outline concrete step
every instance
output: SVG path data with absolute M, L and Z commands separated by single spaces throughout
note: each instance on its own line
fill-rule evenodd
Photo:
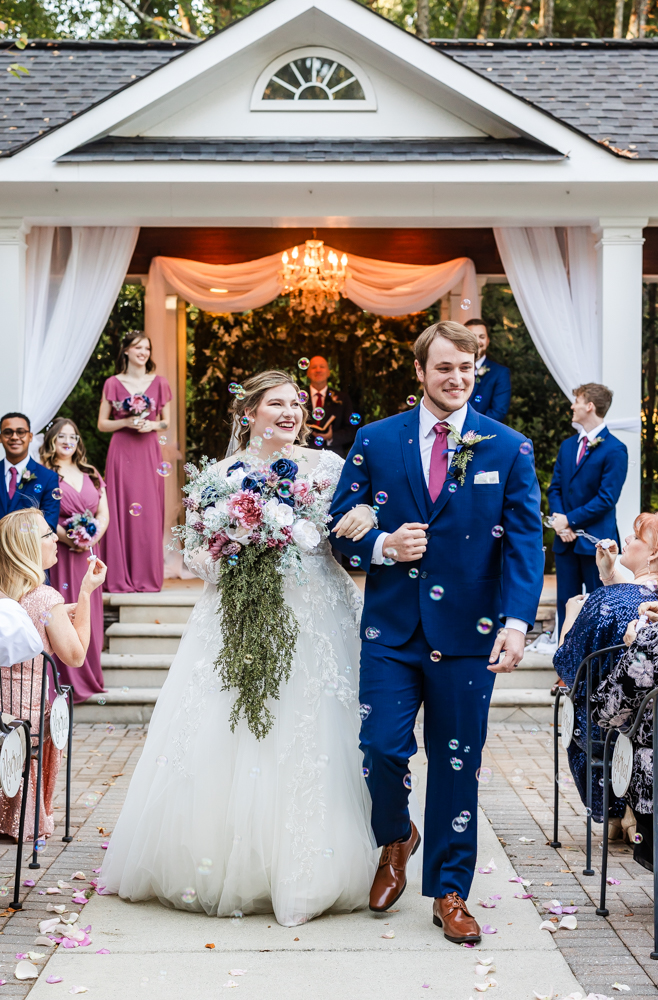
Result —
M 160 688 L 166 679 L 170 665 L 173 660 L 173 654 L 123 654 L 101 653 L 101 662 L 105 684 L 109 688 L 121 688 L 127 685 L 131 688 Z
M 105 631 L 109 641 L 109 653 L 114 654 L 130 653 L 145 654 L 152 654 L 161 653 L 174 654 L 177 650 L 185 628 L 184 624 L 114 623 Z

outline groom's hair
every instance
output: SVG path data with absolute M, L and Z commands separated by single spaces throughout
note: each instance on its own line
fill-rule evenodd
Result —
M 596 415 L 602 418 L 606 415 L 611 405 L 613 398 L 613 392 L 607 386 L 595 383 L 586 383 L 574 389 L 573 392 L 574 397 L 583 396 L 586 402 L 593 402 Z
M 441 321 L 430 326 L 423 331 L 416 340 L 414 346 L 414 354 L 423 371 L 425 372 L 430 345 L 437 337 L 441 337 L 451 342 L 461 351 L 477 356 L 479 348 L 477 335 L 470 329 L 455 321 Z

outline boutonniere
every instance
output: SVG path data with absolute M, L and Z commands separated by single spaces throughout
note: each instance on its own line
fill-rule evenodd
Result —
M 482 441 L 494 438 L 497 435 L 489 435 L 485 436 L 477 434 L 472 430 L 468 431 L 463 437 L 456 429 L 453 425 L 449 425 L 452 436 L 456 444 L 455 453 L 450 464 L 450 469 L 459 470 L 459 475 L 455 477 L 459 479 L 460 485 L 464 485 L 467 467 L 468 463 L 473 459 L 473 448 Z
M 37 476 L 26 467 L 22 474 L 20 483 L 18 487 L 19 491 L 22 490 L 24 485 L 28 483 L 37 479 Z
M 476 383 L 479 383 L 484 375 L 490 371 L 490 368 L 483 364 L 476 372 L 476 380 L 475 378 Z
M 587 449 L 588 452 L 595 449 L 597 447 L 603 442 L 604 438 L 598 436 L 592 440 L 588 440 Z

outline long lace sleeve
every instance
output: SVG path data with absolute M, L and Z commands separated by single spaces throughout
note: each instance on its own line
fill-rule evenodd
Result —
M 644 697 L 657 684 L 658 664 L 658 623 L 646 626 L 639 631 L 635 640 L 614 666 L 610 673 L 599 686 L 593 697 L 593 719 L 603 728 L 611 728 L 632 723 Z M 650 734 L 652 723 L 652 713 L 649 709 L 638 734 L 637 743 L 644 743 L 645 729 Z
M 637 586 L 621 584 L 595 590 L 588 598 L 561 646 L 555 653 L 553 661 L 555 670 L 564 682 L 571 687 L 579 665 L 586 656 L 595 651 L 616 645 L 622 642 L 628 622 L 637 616 L 637 608 L 642 600 L 646 600 Z
M 219 576 L 219 562 L 212 559 L 207 550 L 202 548 L 198 548 L 192 551 L 185 550 L 183 556 L 183 560 L 188 570 L 196 576 L 208 583 L 217 584 Z

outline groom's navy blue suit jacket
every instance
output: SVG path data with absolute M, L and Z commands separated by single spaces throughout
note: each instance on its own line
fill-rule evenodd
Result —
M 57 473 L 44 467 L 30 458 L 25 469 L 34 477 L 28 481 L 23 480 L 19 483 L 12 499 L 9 498 L 5 478 L 5 468 L 4 461 L 0 459 L 0 518 L 13 511 L 23 508 L 33 507 L 41 510 L 48 525 L 56 532 L 60 508 L 60 501 L 53 497 L 53 491 L 59 487 L 59 478 Z
M 543 583 L 544 565 L 540 497 L 531 448 L 520 450 L 525 440 L 518 432 L 476 412 L 469 404 L 461 435 L 470 431 L 495 437 L 475 445 L 463 487 L 454 473 L 449 472 L 438 499 L 433 505 L 425 483 L 420 456 L 418 408 L 360 428 L 346 462 L 330 510 L 335 520 L 360 502 L 378 506 L 379 529 L 372 529 L 358 544 L 332 534 L 332 544 L 344 554 L 360 556 L 362 568 L 368 571 L 360 638 L 368 642 L 367 629 L 379 630 L 378 643 L 393 647 L 404 645 L 422 620 L 424 634 L 431 647 L 449 656 L 489 656 L 501 619 L 514 616 L 533 625 Z M 393 532 L 405 522 L 428 523 L 428 546 L 422 560 L 378 566 L 369 565 L 379 531 Z M 499 483 L 473 483 L 479 472 L 498 473 Z M 484 618 L 494 623 L 489 635 L 478 630 L 477 622 Z M 439 601 L 431 599 L 430 590 L 437 585 L 445 589 Z M 380 491 L 387 494 L 386 502 L 378 503 L 376 496 Z M 356 455 L 363 455 L 362 464 L 353 464 Z M 418 570 L 418 576 L 410 577 L 409 570 Z

